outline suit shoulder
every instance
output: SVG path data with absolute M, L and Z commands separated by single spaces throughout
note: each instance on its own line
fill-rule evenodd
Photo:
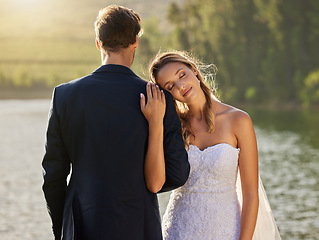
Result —
M 91 74 L 84 76 L 80 78 L 74 79 L 68 82 L 66 82 L 56 86 L 55 88 L 58 89 L 65 89 L 74 87 L 79 84 L 80 84 L 84 81 L 92 77 L 92 74 Z
M 66 82 L 56 86 L 54 89 L 54 92 L 57 94 L 62 95 L 73 92 L 74 91 L 87 80 L 90 78 L 91 78 L 91 74 L 89 75 L 87 75 L 80 78 L 74 79 L 68 82 Z
M 146 80 L 141 78 L 142 77 L 136 76 L 133 77 L 134 79 L 137 83 L 142 85 L 144 86 L 148 85 L 146 84 L 150 82 Z

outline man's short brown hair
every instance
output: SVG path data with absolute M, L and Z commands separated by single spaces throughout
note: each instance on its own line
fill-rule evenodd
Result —
M 134 44 L 136 40 L 136 36 L 138 36 L 142 33 L 142 29 L 140 23 L 140 19 L 139 15 L 132 10 L 121 6 L 112 5 L 100 10 L 96 21 L 95 22 L 95 28 L 96 36 L 97 40 L 102 48 L 108 52 L 117 52 L 123 48 L 127 48 L 130 44 Z

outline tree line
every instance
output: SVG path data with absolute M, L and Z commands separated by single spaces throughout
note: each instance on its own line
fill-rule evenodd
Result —
M 198 58 L 207 64 L 215 64 L 218 69 L 216 80 L 219 94 L 222 100 L 232 102 L 275 105 L 279 103 L 289 103 L 302 104 L 306 107 L 319 104 L 319 1 L 314 0 L 191 0 L 171 2 L 161 17 L 150 17 L 142 21 L 144 35 L 139 39 L 140 43 L 132 70 L 147 78 L 147 66 L 151 58 L 161 49 L 163 51 L 171 49 L 190 51 Z M 43 87 L 51 88 L 57 84 L 79 77 L 79 73 L 89 73 L 94 67 L 99 65 L 99 58 L 94 65 L 97 54 L 92 40 L 92 45 L 89 49 L 86 42 L 77 44 L 82 48 L 87 47 L 87 51 L 78 50 L 68 53 L 72 57 L 76 52 L 77 58 L 93 61 L 88 67 L 83 64 L 53 66 L 47 63 L 46 74 L 39 75 L 43 72 L 43 65 L 34 63 L 27 65 L 19 64 L 14 68 L 1 62 L 0 75 L 0 88 Z M 73 39 L 65 49 L 74 45 Z
M 145 33 L 141 40 L 141 58 L 148 59 L 158 51 L 157 46 L 161 45 L 168 49 L 186 50 L 191 52 L 208 64 L 214 63 L 218 67 L 217 79 L 218 89 L 223 100 L 232 101 L 276 104 L 291 102 L 307 106 L 319 103 L 319 1 L 313 0 L 222 0 L 188 0 L 183 4 L 171 3 L 166 14 L 166 18 L 170 24 L 169 31 L 161 30 L 157 27 L 162 20 L 154 18 L 147 20 L 144 27 Z

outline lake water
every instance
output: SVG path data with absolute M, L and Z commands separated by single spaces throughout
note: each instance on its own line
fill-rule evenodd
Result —
M 319 112 L 253 111 L 247 110 L 251 116 L 255 126 L 259 149 L 259 162 L 260 172 L 282 239 L 293 240 L 308 240 L 319 239 Z M 19 239 L 34 240 L 52 239 L 50 220 L 47 213 L 41 188 L 42 182 L 41 163 L 44 146 L 44 141 L 48 109 L 50 104 L 50 100 L 0 100 L 0 233 L 0 239 L 13 240 Z M 161 213 L 164 212 L 168 199 L 169 193 L 159 195 Z

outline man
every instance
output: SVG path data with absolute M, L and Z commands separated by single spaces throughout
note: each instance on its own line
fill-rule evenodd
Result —
M 54 89 L 47 132 L 46 151 L 43 161 L 44 180 L 43 189 L 52 221 L 55 239 L 69 240 L 74 239 L 95 240 L 114 239 L 125 240 L 158 240 L 162 238 L 161 233 L 159 209 L 156 195 L 147 190 L 143 173 L 144 161 L 147 147 L 148 125 L 140 109 L 140 93 L 146 94 L 146 82 L 142 80 L 130 69 L 138 43 L 138 36 L 141 31 L 139 16 L 133 10 L 113 5 L 101 10 L 95 23 L 97 45 L 101 52 L 102 66 L 89 75 L 59 86 Z M 164 146 L 166 170 L 166 181 L 161 191 L 167 191 L 178 187 L 184 184 L 188 177 L 189 171 L 189 164 L 180 132 L 180 123 L 171 96 L 167 93 L 166 98 L 167 105 L 164 120 Z M 72 166 L 70 181 L 68 185 L 66 180 Z

